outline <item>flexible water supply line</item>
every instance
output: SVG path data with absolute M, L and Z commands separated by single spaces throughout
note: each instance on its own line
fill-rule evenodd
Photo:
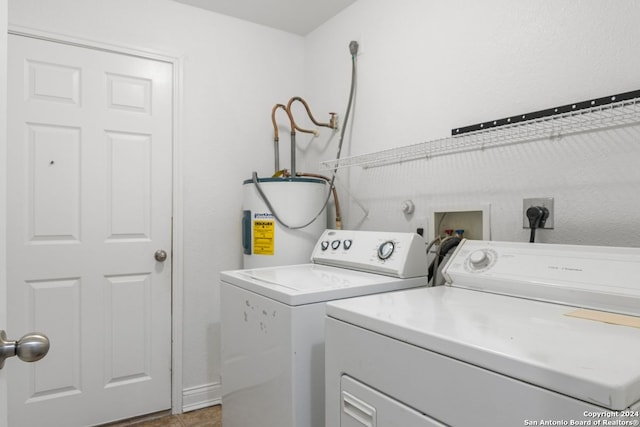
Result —
M 289 114 L 293 121 L 293 115 L 291 111 L 291 105 L 296 101 L 302 103 L 305 109 L 310 120 L 317 126 L 323 127 L 327 127 L 333 129 L 337 129 L 337 124 L 333 118 L 335 117 L 335 113 L 330 113 L 330 122 L 326 123 L 322 123 L 318 122 L 312 114 L 310 108 L 308 104 L 303 98 L 297 96 L 291 98 L 288 102 L 286 107 Z M 317 134 L 317 131 L 311 131 L 303 129 L 298 127 L 294 120 L 292 125 L 296 128 L 294 129 L 304 132 Z
M 340 204 L 336 187 L 334 185 L 330 190 L 332 193 L 334 201 L 336 218 L 335 216 L 335 228 L 339 230 L 343 229 L 342 228 L 342 224 L 341 211 Z M 322 179 L 326 181 L 326 182 L 330 182 L 330 178 L 323 175 L 311 173 L 298 173 L 297 176 L 304 177 L 308 177 Z M 283 176 L 290 176 L 288 172 L 284 172 Z
M 278 109 L 283 109 L 287 115 L 289 119 L 291 130 L 291 169 L 293 174 L 295 174 L 296 164 L 295 158 L 296 136 L 295 131 L 298 130 L 305 133 L 312 133 L 317 136 L 317 131 L 304 129 L 297 126 L 292 115 L 290 108 L 291 103 L 294 98 L 291 99 L 286 107 L 284 104 L 276 104 L 272 109 L 272 113 L 271 117 L 274 130 L 274 154 L 275 170 L 274 175 L 276 175 L 280 172 L 279 151 L 279 132 L 277 123 L 275 117 L 275 115 Z M 308 114 L 312 114 L 310 112 L 307 107 Z M 316 124 L 315 119 L 311 120 Z
M 277 123 L 275 117 L 275 115 L 278 109 L 282 108 L 289 117 L 290 122 L 294 121 L 293 120 L 284 104 L 277 104 L 273 106 L 271 118 L 274 130 L 274 151 L 275 173 L 278 173 L 280 171 L 279 158 L 279 133 Z
M 314 222 L 322 213 L 325 210 L 331 196 L 334 185 L 337 172 L 337 167 L 333 170 L 330 184 L 330 188 L 324 203 L 320 210 L 313 218 L 305 224 L 297 226 L 292 226 L 283 222 L 279 217 L 275 210 L 262 190 L 258 182 L 257 172 L 252 172 L 252 180 L 259 194 L 276 220 L 285 228 L 295 230 L 305 228 Z M 349 46 L 352 62 L 352 67 L 351 84 L 349 97 L 342 128 L 341 129 L 336 160 L 340 159 L 344 138 L 356 88 L 357 76 L 356 58 L 359 44 L 355 41 L 351 41 Z M 292 126 L 292 134 L 295 132 Z
M 430 249 L 437 241 L 439 244 L 434 260 L 428 269 L 428 276 L 431 286 L 438 286 L 438 271 L 440 262 L 444 260 L 447 254 L 460 243 L 462 239 L 460 237 L 452 236 L 437 236 L 427 247 L 427 255 Z
M 290 140 L 290 170 L 291 174 L 295 177 L 297 169 L 296 168 L 296 138 L 295 127 L 292 126 Z
M 296 130 L 305 133 L 311 133 L 315 136 L 319 135 L 318 130 L 310 130 L 301 128 L 296 124 L 291 111 L 291 106 L 294 101 L 298 101 L 303 104 L 309 117 L 316 126 L 330 127 L 330 123 L 320 123 L 315 120 L 306 101 L 300 97 L 293 97 L 287 102 L 286 110 L 291 122 L 291 176 L 297 176 L 296 163 Z

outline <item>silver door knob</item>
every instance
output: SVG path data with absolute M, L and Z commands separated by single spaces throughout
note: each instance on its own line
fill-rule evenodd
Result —
M 154 255 L 155 260 L 159 262 L 164 262 L 167 258 L 167 252 L 161 249 L 160 249 L 156 251 Z
M 16 341 L 7 340 L 5 331 L 0 329 L 0 370 L 4 365 L 5 359 L 10 357 L 17 356 L 23 361 L 28 362 L 34 362 L 40 360 L 48 353 L 50 346 L 50 342 L 46 335 L 40 333 L 34 332 L 25 335 Z

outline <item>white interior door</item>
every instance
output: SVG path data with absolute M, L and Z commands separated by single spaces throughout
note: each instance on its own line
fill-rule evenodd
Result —
M 48 356 L 31 365 L 10 358 L 5 365 L 8 384 L 10 426 L 86 426 L 171 408 L 171 286 L 172 154 L 172 65 L 165 62 L 10 34 L 8 66 L 8 237 L 8 330 L 13 334 L 35 331 L 46 333 L 52 343 Z M 156 261 L 154 254 L 159 249 L 170 254 L 165 262 Z

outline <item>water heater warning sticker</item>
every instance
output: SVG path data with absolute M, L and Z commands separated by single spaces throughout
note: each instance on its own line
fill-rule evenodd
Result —
M 275 224 L 275 220 L 260 219 L 262 220 L 254 220 L 253 225 L 253 253 L 257 255 L 274 255 L 274 244 Z

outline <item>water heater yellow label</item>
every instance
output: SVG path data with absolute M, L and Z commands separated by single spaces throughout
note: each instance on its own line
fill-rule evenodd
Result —
M 253 223 L 253 253 L 257 255 L 274 255 L 274 250 L 275 220 L 255 220 Z

